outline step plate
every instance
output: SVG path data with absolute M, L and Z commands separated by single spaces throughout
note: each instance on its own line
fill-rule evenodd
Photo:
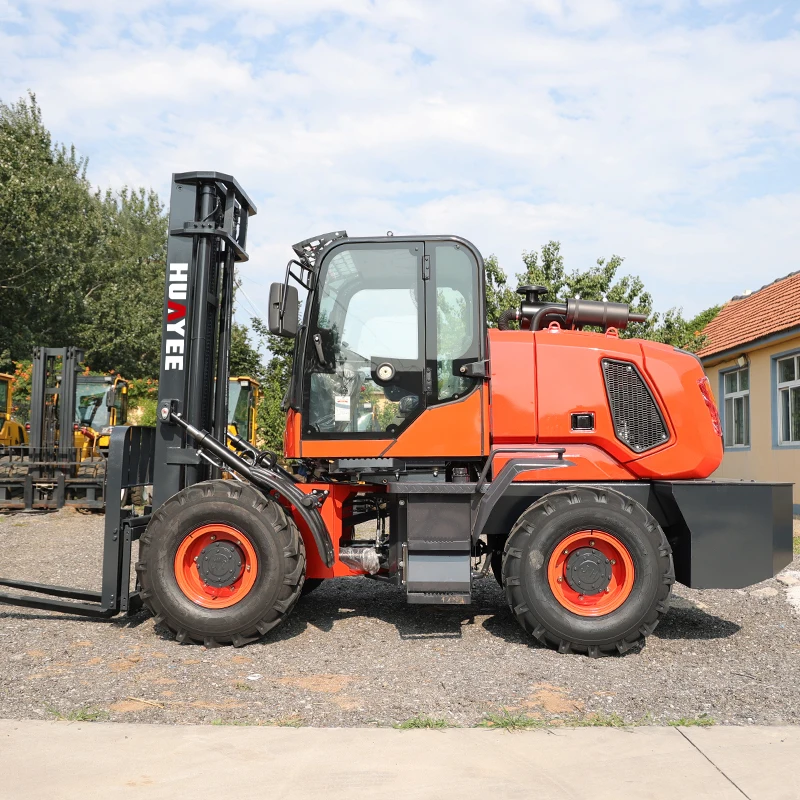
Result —
M 424 592 L 408 592 L 407 597 L 407 602 L 411 604 L 457 605 L 467 605 L 471 603 L 471 593 L 446 593 Z

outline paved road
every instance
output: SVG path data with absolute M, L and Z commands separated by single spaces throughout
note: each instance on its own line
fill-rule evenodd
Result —
M 0 762 L 4 768 L 0 795 L 6 800 L 53 798 L 60 800 L 162 800 L 202 797 L 271 798 L 350 800 L 357 797 L 418 799 L 535 797 L 539 800 L 695 798 L 706 800 L 798 800 L 800 789 L 795 765 L 800 761 L 800 727 L 752 727 L 600 729 L 508 732 L 465 729 L 438 731 L 349 728 L 305 729 L 148 725 L 0 720 Z

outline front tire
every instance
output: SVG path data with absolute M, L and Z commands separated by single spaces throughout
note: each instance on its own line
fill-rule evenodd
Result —
M 650 634 L 668 609 L 668 596 L 675 579 L 671 548 L 659 524 L 640 504 L 610 489 L 576 487 L 552 492 L 529 507 L 518 520 L 505 543 L 502 572 L 503 584 L 508 602 L 520 625 L 542 643 L 563 653 L 578 652 L 594 657 L 604 653 L 625 652 Z
M 156 512 L 140 542 L 140 559 L 136 565 L 143 601 L 157 620 L 174 632 L 179 642 L 199 642 L 209 646 L 228 644 L 240 646 L 260 638 L 282 622 L 299 598 L 305 577 L 305 548 L 297 527 L 279 503 L 264 496 L 249 485 L 215 479 L 188 487 L 172 497 Z

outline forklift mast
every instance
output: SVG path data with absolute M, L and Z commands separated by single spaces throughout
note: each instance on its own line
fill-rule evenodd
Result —
M 75 402 L 77 374 L 84 355 L 82 350 L 72 347 L 56 348 L 36 347 L 33 356 L 30 427 L 29 437 L 31 458 L 33 462 L 47 461 L 56 456 L 59 462 L 73 461 L 74 451 L 73 427 L 75 420 Z
M 256 214 L 256 206 L 232 176 L 216 172 L 186 172 L 172 175 L 167 265 L 163 311 L 161 361 L 159 383 L 159 419 L 167 423 L 171 413 L 178 414 L 195 428 L 209 432 L 219 441 L 226 442 L 228 411 L 228 387 L 235 263 L 249 260 L 245 249 L 249 217 Z M 170 497 L 185 487 L 220 474 L 218 467 L 205 461 L 199 450 L 187 444 L 186 432 L 180 427 L 162 423 L 157 430 L 153 505 L 156 509 Z

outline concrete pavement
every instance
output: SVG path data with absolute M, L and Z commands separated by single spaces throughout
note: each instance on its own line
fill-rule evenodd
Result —
M 660 798 L 786 800 L 800 799 L 800 727 L 583 729 L 537 730 L 514 733 L 472 729 L 426 730 L 285 728 L 181 726 L 0 720 L 0 796 L 5 800 L 100 800 L 179 800 L 201 796 L 243 800 L 273 798 L 341 800 L 364 796 L 407 800 L 451 797 L 459 800 L 512 798 L 611 800 Z

